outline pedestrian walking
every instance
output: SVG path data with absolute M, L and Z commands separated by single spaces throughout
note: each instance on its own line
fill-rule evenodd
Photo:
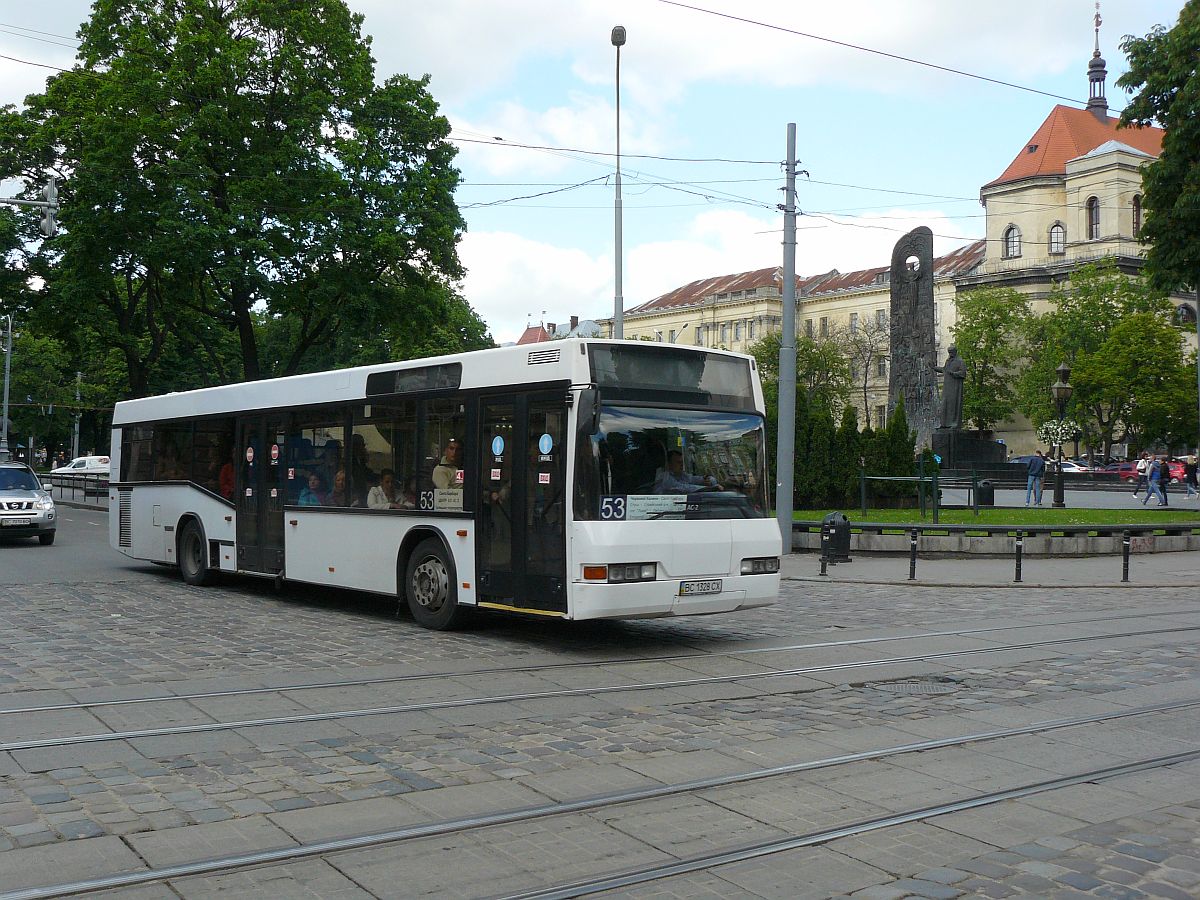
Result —
M 1185 461 L 1184 472 L 1184 481 L 1186 492 L 1185 499 L 1190 499 L 1194 496 L 1200 496 L 1200 487 L 1197 480 L 1197 458 L 1196 454 L 1190 454 Z
M 1038 450 L 1034 456 L 1030 458 L 1027 464 L 1027 489 L 1025 501 L 1026 508 L 1030 505 L 1031 496 L 1035 497 L 1036 505 L 1041 506 L 1043 482 L 1046 470 L 1046 460 L 1042 451 Z
M 1147 452 L 1143 451 L 1136 465 L 1137 479 L 1133 493 L 1133 497 L 1137 497 L 1142 489 L 1147 486 L 1147 479 L 1149 464 L 1149 456 Z
M 1165 462 L 1160 462 L 1156 457 L 1149 462 L 1147 469 L 1147 493 L 1142 502 L 1143 507 L 1153 497 L 1157 497 L 1159 506 L 1167 506 L 1166 498 L 1163 488 L 1164 474 L 1167 468 Z

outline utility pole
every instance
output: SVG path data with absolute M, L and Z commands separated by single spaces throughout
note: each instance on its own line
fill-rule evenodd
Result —
M 782 310 L 782 331 L 779 358 L 779 376 L 776 509 L 783 542 L 783 552 L 788 555 L 792 550 L 793 492 L 794 472 L 796 380 L 796 302 L 795 287 L 796 223 L 795 183 L 796 169 L 796 124 L 790 122 L 787 127 L 787 151 L 785 200 L 781 208 L 784 214 Z
M 3 391 L 3 401 L 0 407 L 0 461 L 6 460 L 10 458 L 8 442 L 8 423 L 10 372 L 10 363 L 12 351 L 12 317 L 10 313 L 5 317 L 7 321 L 7 333 L 5 347 L 5 361 Z

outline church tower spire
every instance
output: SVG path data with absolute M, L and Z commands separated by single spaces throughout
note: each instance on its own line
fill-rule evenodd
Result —
M 1088 66 L 1089 88 L 1089 98 L 1086 108 L 1102 121 L 1107 121 L 1108 105 L 1105 96 L 1106 64 L 1100 53 L 1099 44 L 1099 30 L 1102 23 L 1099 0 L 1095 2 L 1096 12 L 1094 17 L 1095 31 L 1095 49 Z

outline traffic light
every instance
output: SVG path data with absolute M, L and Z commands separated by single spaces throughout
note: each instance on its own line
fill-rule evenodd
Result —
M 58 229 L 56 215 L 58 207 L 56 181 L 54 176 L 50 176 L 48 183 L 40 192 L 47 205 L 43 207 L 40 223 L 40 228 L 45 237 L 54 237 Z

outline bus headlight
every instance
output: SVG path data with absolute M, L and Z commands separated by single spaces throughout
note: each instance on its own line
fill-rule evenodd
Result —
M 588 581 L 605 581 L 609 583 L 628 583 L 654 581 L 657 575 L 657 564 L 649 563 L 629 563 L 602 565 L 584 565 L 583 570 L 584 579 Z
M 760 574 L 771 574 L 779 572 L 780 568 L 780 559 L 777 557 L 764 557 L 762 558 L 746 558 L 741 561 L 741 574 L 745 575 Z

